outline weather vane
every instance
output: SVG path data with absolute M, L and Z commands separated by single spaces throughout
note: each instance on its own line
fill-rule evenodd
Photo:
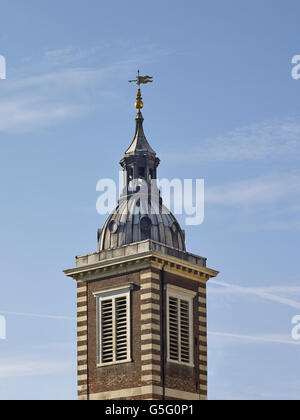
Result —
M 137 78 L 133 80 L 129 80 L 130 84 L 131 83 L 133 82 L 137 84 L 138 88 L 137 96 L 135 104 L 135 108 L 139 111 L 137 112 L 140 113 L 140 111 L 143 107 L 142 97 L 141 94 L 140 85 L 143 84 L 151 83 L 153 82 L 152 77 L 147 75 L 145 76 L 140 76 L 140 72 L 138 69 L 137 74 Z
M 129 80 L 130 83 L 134 82 L 140 87 L 141 84 L 151 83 L 153 82 L 152 77 L 147 75 L 145 76 L 140 76 L 140 72 L 138 69 L 137 74 L 137 78 L 133 80 Z

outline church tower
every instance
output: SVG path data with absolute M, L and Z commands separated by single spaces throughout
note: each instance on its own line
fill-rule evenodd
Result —
M 105 399 L 138 400 L 144 399 L 173 400 L 179 399 L 194 400 L 205 400 L 207 396 L 207 341 L 206 282 L 219 273 L 206 267 L 206 258 L 186 252 L 184 232 L 174 216 L 163 204 L 156 183 L 159 160 L 146 138 L 143 130 L 142 101 L 140 84 L 152 81 L 148 75 L 143 77 L 137 74 L 138 93 L 135 105 L 137 110 L 135 136 L 120 162 L 124 173 L 124 186 L 116 208 L 98 232 L 98 248 L 96 252 L 76 257 L 76 267 L 63 272 L 77 281 L 77 339 L 78 361 L 78 399 L 83 400 L 101 400 Z

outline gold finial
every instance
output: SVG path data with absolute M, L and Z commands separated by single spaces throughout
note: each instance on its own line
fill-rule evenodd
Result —
M 135 107 L 139 112 L 143 107 L 142 97 L 141 94 L 140 85 L 143 84 L 151 83 L 153 82 L 152 77 L 147 75 L 145 76 L 140 76 L 140 72 L 138 69 L 137 74 L 137 78 L 133 80 L 129 80 L 130 84 L 131 82 L 135 82 L 138 86 L 137 99 L 136 97 Z
M 135 104 L 135 108 L 139 110 L 143 108 L 143 104 L 142 100 L 141 91 L 139 87 L 138 89 L 137 96 Z

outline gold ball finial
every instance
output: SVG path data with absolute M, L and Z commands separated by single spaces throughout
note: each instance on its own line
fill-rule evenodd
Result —
M 135 108 L 139 110 L 143 108 L 143 104 L 142 99 L 140 88 L 138 88 L 137 96 L 135 104 Z
M 138 111 L 143 108 L 143 103 L 141 94 L 140 85 L 142 84 L 153 83 L 152 76 L 145 75 L 147 76 L 140 76 L 140 72 L 138 69 L 137 74 L 137 78 L 133 80 L 129 80 L 130 83 L 134 82 L 135 83 L 138 85 L 138 89 L 137 96 L 135 103 L 135 108 L 139 110 Z

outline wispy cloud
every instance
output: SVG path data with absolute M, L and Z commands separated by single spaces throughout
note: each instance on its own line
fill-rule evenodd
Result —
M 61 121 L 81 115 L 87 111 L 86 106 L 75 105 L 64 103 L 46 103 L 43 98 L 28 96 L 23 97 L 12 97 L 0 100 L 0 131 L 5 132 L 24 132 L 32 130 L 33 127 L 39 127 L 48 124 Z
M 260 334 L 256 335 L 240 334 L 221 332 L 208 331 L 208 335 L 211 336 L 226 338 L 231 340 L 235 342 L 238 341 L 247 344 L 252 342 L 264 344 L 262 343 L 272 343 L 285 344 L 300 345 L 300 341 L 293 340 L 291 336 L 286 334 Z
M 214 187 L 206 188 L 205 197 L 206 202 L 216 204 L 234 205 L 239 204 L 264 203 L 271 202 L 290 195 L 296 196 L 300 194 L 300 173 L 286 173 L 284 174 L 268 175 L 227 184 Z
M 18 312 L 4 311 L 0 311 L 0 314 L 5 315 L 19 316 L 26 317 L 41 318 L 57 320 L 67 320 L 74 321 L 77 319 L 76 318 L 68 316 L 58 315 L 56 315 L 41 314 L 31 313 Z
M 215 209 L 219 206 L 223 206 L 224 210 L 231 212 L 234 216 L 234 221 L 230 226 L 230 230 L 248 231 L 259 230 L 300 230 L 300 172 L 295 171 L 283 173 L 275 173 L 234 182 L 231 182 L 215 186 L 208 186 L 205 190 L 205 201 L 206 205 L 211 205 L 210 210 Z M 249 217 L 250 214 L 255 215 L 255 217 Z
M 270 221 L 266 222 L 262 225 L 256 225 L 255 229 L 268 230 L 279 230 L 277 231 L 284 230 L 288 230 L 299 231 L 300 229 L 300 218 L 293 220 L 292 219 L 288 219 L 281 221 Z
M 19 377 L 29 376 L 44 375 L 60 373 L 74 369 L 73 363 L 69 361 L 34 361 L 12 360 L 10 359 L 6 360 L 0 359 L 0 378 Z
M 40 88 L 44 90 L 55 87 L 59 87 L 64 89 L 64 92 L 73 87 L 81 88 L 90 85 L 94 85 L 105 80 L 106 77 L 110 76 L 113 71 L 115 70 L 116 66 L 109 66 L 101 68 L 95 68 L 83 67 L 59 69 L 54 71 L 37 74 L 23 78 L 11 80 L 8 81 L 4 91 L 9 91 L 27 88 Z
M 186 151 L 183 156 L 173 155 L 168 155 L 169 159 L 184 161 L 190 163 L 199 164 L 199 162 L 245 160 L 252 160 L 269 159 L 275 157 L 282 159 L 286 156 L 296 155 L 300 155 L 300 117 L 293 117 L 280 120 L 275 120 L 267 122 L 263 122 L 237 128 L 223 135 L 205 139 L 196 139 L 195 144 L 202 145 L 191 149 L 190 151 Z
M 62 48 L 58 48 L 53 50 L 47 50 L 44 55 L 44 61 L 55 66 L 59 65 L 60 66 L 68 65 L 80 61 L 85 63 L 100 57 L 103 63 L 110 61 L 111 63 L 111 56 L 117 57 L 116 65 L 134 63 L 141 64 L 155 60 L 160 57 L 167 56 L 174 54 L 174 51 L 168 47 L 165 48 L 160 45 L 153 43 L 141 43 L 137 40 L 133 41 L 131 40 L 121 39 L 112 41 L 103 40 L 94 45 L 83 48 L 78 46 L 70 46 Z
M 107 55 L 101 62 L 101 57 L 91 63 L 85 59 L 89 56 L 95 56 L 102 49 L 98 47 L 90 47 L 85 50 L 73 47 L 63 48 L 46 52 L 44 58 L 35 64 L 31 63 L 27 68 L 21 69 L 10 76 L 1 87 L 2 96 L 0 100 L 0 132 L 25 132 L 51 124 L 58 123 L 94 112 L 100 101 L 101 95 L 105 96 L 106 104 L 109 97 L 115 99 L 117 93 L 110 88 L 109 81 L 112 78 L 124 77 L 124 73 L 129 72 L 133 67 L 136 72 L 137 64 L 155 60 L 172 52 L 150 45 L 144 47 L 123 41 L 118 43 L 114 46 L 115 54 L 106 45 Z M 97 100 L 95 96 L 95 89 L 97 89 Z
M 61 48 L 53 50 L 47 50 L 44 55 L 45 61 L 46 61 L 54 65 L 68 65 L 75 62 L 80 61 L 90 56 L 95 54 L 100 48 L 100 46 L 94 46 L 86 48 L 83 48 L 71 46 L 69 47 Z M 103 48 L 107 44 L 102 44 L 101 47 Z
M 284 286 L 275 286 L 262 288 L 256 287 L 247 287 L 236 285 L 221 281 L 211 280 L 210 283 L 216 286 L 220 286 L 218 288 L 214 287 L 209 289 L 209 293 L 231 293 L 249 296 L 251 296 L 285 305 L 295 309 L 300 309 L 300 301 L 287 297 L 290 293 L 293 297 L 297 295 L 300 296 L 300 286 L 290 286 L 292 287 Z

